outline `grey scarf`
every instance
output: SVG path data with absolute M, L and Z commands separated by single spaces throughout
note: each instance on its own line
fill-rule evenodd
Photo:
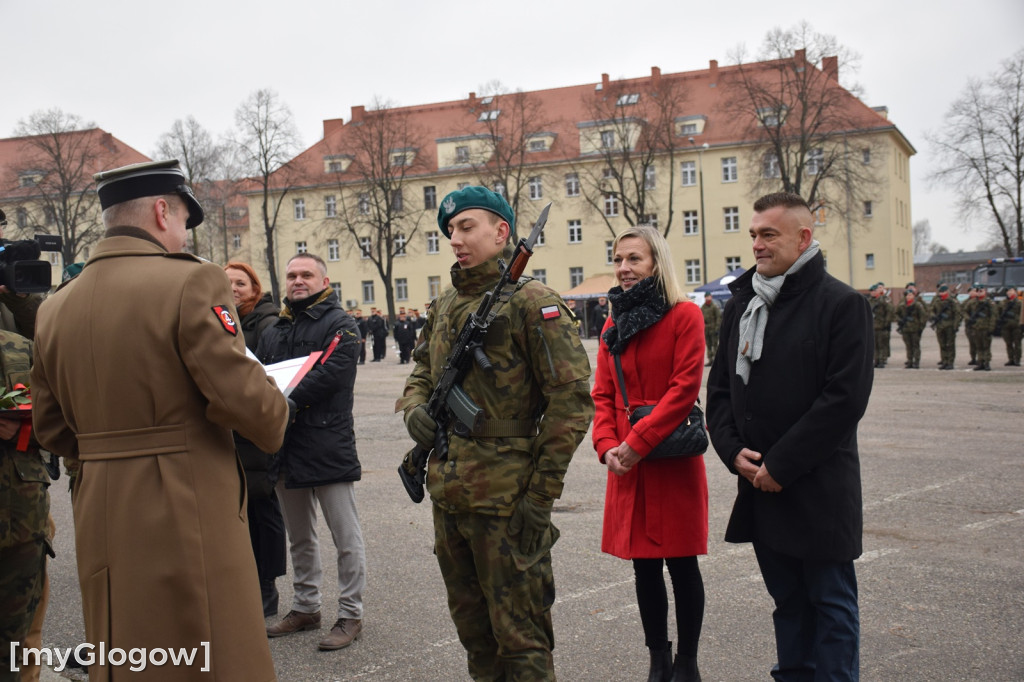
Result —
M 797 272 L 820 251 L 820 243 L 814 239 L 810 245 L 783 275 L 767 278 L 755 272 L 751 280 L 755 295 L 749 302 L 740 319 L 736 372 L 746 386 L 748 382 L 752 364 L 760 359 L 763 347 L 764 335 L 770 308 L 774 303 L 788 275 Z

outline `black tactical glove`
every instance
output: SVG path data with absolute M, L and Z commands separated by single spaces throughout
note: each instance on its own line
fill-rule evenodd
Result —
M 417 444 L 428 451 L 434 447 L 437 424 L 429 415 L 425 405 L 421 404 L 406 411 L 405 416 L 405 423 L 408 433 Z
M 510 519 L 509 532 L 513 536 L 519 533 L 520 537 L 519 549 L 521 553 L 528 556 L 533 554 L 538 550 L 551 521 L 552 502 L 541 502 L 527 494 L 521 498 Z

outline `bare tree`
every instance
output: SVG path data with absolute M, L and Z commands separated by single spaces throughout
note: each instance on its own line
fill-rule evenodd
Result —
M 276 233 L 278 217 L 286 196 L 299 180 L 296 176 L 296 165 L 287 163 L 301 147 L 299 136 L 290 110 L 273 90 L 262 89 L 252 93 L 235 111 L 235 134 L 232 140 L 232 147 L 244 172 L 254 178 L 262 193 L 260 218 L 262 222 L 266 246 L 265 257 L 270 279 L 270 290 L 275 302 L 280 303 L 279 283 L 276 268 Z
M 913 247 L 913 253 L 915 256 L 928 254 L 932 245 L 932 231 L 929 220 L 925 219 L 914 223 L 912 227 Z
M 530 155 L 538 153 L 532 145 L 540 145 L 540 152 L 545 149 L 544 133 L 552 127 L 553 122 L 546 117 L 542 103 L 536 95 L 520 91 L 508 92 L 499 81 L 492 81 L 481 88 L 481 97 L 473 100 L 470 111 L 477 116 L 473 132 L 482 142 L 478 155 L 469 157 L 478 176 L 480 184 L 490 187 L 504 195 L 509 202 L 517 221 L 521 221 L 520 206 L 527 206 L 521 200 L 528 195 L 528 183 L 531 177 L 542 177 L 542 173 L 531 166 Z
M 408 113 L 377 98 L 368 110 L 360 110 L 346 126 L 340 148 L 330 150 L 334 156 L 351 160 L 347 165 L 339 164 L 334 172 L 341 194 L 335 220 L 326 220 L 324 224 L 328 232 L 341 232 L 361 255 L 372 262 L 384 286 L 389 320 L 395 320 L 394 259 L 404 254 L 418 232 L 420 223 L 425 214 L 423 208 L 414 208 L 412 199 L 406 193 L 412 177 L 424 172 L 427 167 L 422 133 L 413 127 Z
M 1002 63 L 1000 70 L 983 81 L 972 79 L 948 112 L 942 131 L 926 136 L 939 158 L 939 168 L 929 176 L 932 182 L 953 188 L 957 194 L 960 215 L 969 223 L 973 217 L 987 222 L 1008 256 L 1024 256 L 1024 218 L 1022 200 L 1024 193 L 1024 49 Z
M 116 155 L 112 137 L 76 115 L 55 108 L 38 111 L 18 123 L 15 134 L 24 140 L 12 183 L 18 183 L 12 188 L 25 202 L 22 215 L 26 223 L 23 228 L 33 227 L 48 232 L 54 230 L 62 239 L 63 262 L 69 264 L 78 260 L 81 250 L 98 240 L 103 232 L 92 174 L 111 164 Z M 34 215 L 31 205 L 41 210 L 41 215 Z
M 224 143 L 216 143 L 210 133 L 193 117 L 189 116 L 186 120 L 177 119 L 172 125 L 171 129 L 160 137 L 154 157 L 160 159 L 176 158 L 180 161 L 187 180 L 202 205 L 206 216 L 202 225 L 193 230 L 193 249 L 211 260 L 216 260 L 215 249 L 222 245 L 223 259 L 227 260 L 227 238 L 225 224 L 225 206 L 230 200 L 234 183 L 218 180 L 225 167 L 225 159 L 228 150 Z
M 621 214 L 630 225 L 656 223 L 666 237 L 669 233 L 674 215 L 675 157 L 686 140 L 677 134 L 676 118 L 682 114 L 686 101 L 686 91 L 679 81 L 661 77 L 657 70 L 647 82 L 627 81 L 608 82 L 601 90 L 585 95 L 584 108 L 589 118 L 581 136 L 581 155 L 573 165 L 581 186 L 582 196 L 603 219 L 611 234 L 616 234 L 610 217 Z M 657 200 L 657 167 L 665 161 L 669 172 L 667 203 L 660 205 Z
M 724 105 L 724 113 L 746 124 L 745 137 L 753 143 L 746 159 L 752 197 L 779 190 L 800 194 L 812 207 L 827 206 L 842 215 L 851 215 L 871 197 L 877 180 L 865 160 L 881 154 L 881 148 L 864 136 L 850 137 L 852 131 L 864 129 L 863 109 L 851 106 L 859 92 L 859 86 L 842 87 L 838 81 L 839 63 L 843 64 L 844 73 L 855 71 L 859 56 L 840 45 L 834 36 L 817 33 L 805 21 L 791 29 L 774 28 L 767 34 L 754 63 L 746 63 L 744 47 L 737 47 L 731 55 L 739 66 Z

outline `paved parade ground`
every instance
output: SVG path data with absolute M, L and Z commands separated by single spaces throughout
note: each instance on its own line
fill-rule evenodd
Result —
M 876 371 L 871 403 L 859 431 L 865 510 L 864 554 L 857 563 L 862 627 L 861 676 L 866 682 L 1020 681 L 1024 676 L 1024 369 L 1006 366 L 1003 340 L 994 338 L 992 372 L 966 371 L 966 338 L 960 333 L 956 371 L 937 371 L 938 351 L 933 331 L 925 330 L 921 370 L 902 370 L 904 346 L 894 333 L 889 368 Z M 363 637 L 345 651 L 319 652 L 316 644 L 336 618 L 334 551 L 325 524 L 319 526 L 325 553 L 324 629 L 271 640 L 270 645 L 280 680 L 466 680 L 465 656 L 448 615 L 443 585 L 433 553 L 430 506 L 409 501 L 394 470 L 411 443 L 393 406 L 409 370 L 392 353 L 385 362 L 360 366 L 356 386 L 356 434 L 364 478 L 356 486 L 368 566 Z M 563 535 L 552 551 L 558 599 L 554 607 L 556 675 L 563 681 L 645 680 L 648 660 L 636 604 L 630 563 L 599 552 L 606 471 L 597 461 L 588 435 L 574 457 L 553 516 Z M 700 561 L 708 599 L 698 660 L 704 681 L 768 680 L 774 647 L 769 601 L 750 545 L 728 545 L 722 539 L 737 485 L 713 451 L 705 455 L 710 489 L 710 553 Z M 44 646 L 72 647 L 83 640 L 69 495 L 64 477 L 51 487 L 57 558 L 51 562 L 52 595 L 43 635 Z M 283 616 L 291 602 L 290 577 L 279 578 Z M 586 341 L 593 360 L 597 340 Z

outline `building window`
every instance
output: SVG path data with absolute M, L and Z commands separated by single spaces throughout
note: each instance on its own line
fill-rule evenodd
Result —
M 602 172 L 602 181 L 611 181 L 616 180 L 618 176 L 615 170 L 611 168 L 605 167 Z
M 680 127 L 680 136 L 690 135 L 694 135 L 698 134 L 698 125 L 695 123 L 683 123 Z
M 529 193 L 529 198 L 532 200 L 538 200 L 543 198 L 542 179 L 538 176 L 529 177 L 528 183 Z
M 698 212 L 694 210 L 683 212 L 683 235 L 695 235 L 699 234 L 699 227 Z
M 399 167 L 407 165 L 407 155 L 404 153 L 399 153 L 397 154 L 393 154 L 391 158 L 391 166 Z
M 395 236 L 394 242 L 395 252 L 396 256 L 406 256 L 407 237 L 403 234 L 400 233 Z
M 545 140 L 540 139 L 538 140 L 530 140 L 528 147 L 529 151 L 544 151 L 547 149 Z
M 547 284 L 546 273 L 546 269 L 534 269 L 531 274 L 532 278 L 536 280 L 542 284 Z
M 738 207 L 727 207 L 723 209 L 724 217 L 725 232 L 738 232 L 740 228 L 739 223 L 739 212 Z
M 826 216 L 827 212 L 825 206 L 820 205 L 812 211 L 813 222 L 815 226 L 821 226 L 825 225 L 826 221 Z
M 428 276 L 428 297 L 432 300 L 437 298 L 441 292 L 441 280 L 440 276 Z
M 360 237 L 359 240 L 360 255 L 361 259 L 369 259 L 371 255 L 372 244 L 370 237 Z
M 583 267 L 570 267 L 569 270 L 570 288 L 578 286 L 583 282 L 584 276 Z
M 395 278 L 395 295 L 397 300 L 404 301 L 408 300 L 408 283 L 407 278 Z
M 865 255 L 865 269 L 871 270 L 875 268 L 875 258 L 873 253 L 869 253 Z
M 731 272 L 742 267 L 741 262 L 741 258 L 738 256 L 731 256 L 725 258 L 726 269 L 726 273 Z
M 303 220 L 306 218 L 305 199 L 293 199 L 294 213 L 294 220 Z
M 391 210 L 396 213 L 402 211 L 404 203 L 403 197 L 403 193 L 401 189 L 397 189 L 391 191 Z
M 423 191 L 424 197 L 424 209 L 437 209 L 437 195 L 435 186 L 426 186 Z
M 680 173 L 682 186 L 695 186 L 697 183 L 697 171 L 696 162 L 692 161 L 681 162 Z
M 457 190 L 460 190 L 465 188 L 469 186 L 470 182 L 460 182 L 458 183 L 457 184 Z
M 582 227 L 581 220 L 568 220 L 568 243 L 573 244 L 577 244 L 582 242 Z
M 500 114 L 500 108 L 495 110 L 482 111 L 477 121 L 485 121 L 496 120 Z
M 328 261 L 332 261 L 332 262 L 340 260 L 340 252 L 339 243 L 337 239 L 329 239 L 327 243 L 328 245 Z
M 456 163 L 465 164 L 469 162 L 469 146 L 457 146 L 455 150 L 456 154 Z
M 700 261 L 696 259 L 685 260 L 686 284 L 696 284 L 701 282 L 701 268 Z
M 23 228 L 28 227 L 29 222 L 28 213 L 27 209 L 23 207 L 18 207 L 16 211 L 16 223 L 19 227 Z
M 328 172 L 342 172 L 342 165 L 340 161 L 328 161 Z
M 614 262 L 614 256 L 613 247 L 614 241 L 610 240 L 606 240 L 605 245 L 606 265 L 612 265 Z
M 615 131 L 605 130 L 607 131 L 601 131 L 600 134 L 601 148 L 605 149 L 609 149 L 615 146 Z
M 300 254 L 307 253 L 308 250 L 306 241 L 297 241 L 295 244 L 295 253 Z
M 542 246 L 546 245 L 546 228 L 542 228 L 542 229 L 535 242 L 535 246 Z M 531 223 L 530 228 L 530 233 L 534 229 L 535 223 Z
M 426 234 L 427 254 L 436 254 L 440 253 L 439 231 L 428 231 Z
M 807 174 L 813 176 L 819 174 L 823 169 L 824 157 L 822 149 L 811 149 L 808 153 L 806 163 Z
M 340 301 L 341 299 L 341 284 L 336 282 L 330 282 L 329 286 L 330 286 L 333 291 Z
M 358 211 L 360 215 L 368 215 L 370 211 L 370 199 L 368 193 L 360 193 L 358 196 Z
M 726 157 L 721 160 L 722 174 L 722 182 L 734 182 L 738 180 L 737 157 Z
M 863 203 L 864 217 L 873 217 L 873 206 L 872 201 L 864 201 Z
M 236 233 L 232 235 L 232 248 L 236 250 L 241 248 L 241 235 Z
M 621 106 L 632 105 L 637 103 L 639 99 L 639 93 L 633 93 L 629 94 L 624 94 L 619 96 L 616 102 L 616 106 Z
M 501 181 L 497 181 L 494 185 L 494 193 L 498 194 L 507 200 L 507 193 L 505 184 Z
M 650 226 L 656 229 L 658 228 L 658 218 L 656 213 L 643 214 L 641 221 L 641 224 L 645 224 Z
M 652 190 L 656 188 L 656 169 L 653 165 L 649 165 L 645 168 L 644 175 L 644 190 Z
M 617 196 L 613 193 L 604 194 L 604 215 L 610 217 L 617 216 L 619 211 L 619 204 Z
M 570 173 L 565 175 L 565 179 L 566 197 L 576 197 L 580 195 L 580 182 L 577 173 Z
M 334 195 L 328 195 L 324 197 L 325 211 L 325 217 L 332 218 L 337 216 L 336 205 L 336 199 Z
M 869 164 L 871 161 L 871 148 L 862 148 L 862 164 Z
M 764 155 L 762 163 L 762 176 L 767 179 L 779 178 L 781 174 L 779 165 L 778 156 L 772 152 Z
M 374 291 L 374 282 L 371 280 L 364 280 L 361 284 L 363 302 L 371 304 L 375 302 Z

